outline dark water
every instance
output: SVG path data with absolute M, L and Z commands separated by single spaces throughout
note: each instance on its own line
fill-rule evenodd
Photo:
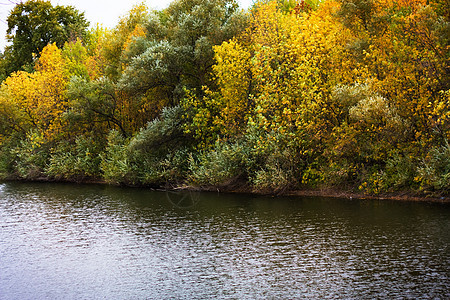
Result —
M 0 299 L 305 299 L 450 299 L 450 206 L 441 204 L 314 198 L 281 198 L 189 193 L 181 194 L 102 186 L 84 186 L 53 184 L 29 184 L 8 183 L 0 185 Z

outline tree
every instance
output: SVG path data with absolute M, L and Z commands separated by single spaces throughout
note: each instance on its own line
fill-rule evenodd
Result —
M 344 64 L 345 58 L 342 54 L 346 39 L 345 33 L 338 39 L 338 34 L 343 28 L 329 16 L 334 9 L 333 4 L 323 6 L 320 10 L 306 12 L 291 10 L 287 12 L 275 1 L 259 2 L 254 6 L 248 30 L 243 34 L 232 40 L 214 48 L 216 61 L 213 69 L 218 89 L 211 85 L 207 90 L 207 97 L 189 98 L 194 122 L 191 130 L 197 133 L 208 132 L 220 132 L 221 137 L 234 136 L 245 133 L 247 124 L 252 124 L 268 132 L 283 132 L 310 131 L 310 137 L 318 137 L 330 123 L 332 119 L 327 115 L 331 110 L 327 101 L 331 92 L 331 86 L 347 75 L 348 71 Z M 342 71 L 331 74 L 326 71 L 339 68 Z
M 179 0 L 172 3 L 168 9 L 161 11 L 150 11 L 143 5 L 135 6 L 100 43 L 105 64 L 105 78 L 91 81 L 74 78 L 69 86 L 69 94 L 74 105 L 70 115 L 88 121 L 103 122 L 106 128 L 118 130 L 127 137 L 136 132 L 148 122 L 157 117 L 163 108 L 176 105 L 188 89 L 195 93 L 201 93 L 203 85 L 211 84 L 211 71 L 213 63 L 213 46 L 218 45 L 244 29 L 245 19 L 234 0 L 201 0 L 191 1 Z
M 124 16 L 120 19 L 118 25 L 107 33 L 105 38 L 101 42 L 101 53 L 107 62 L 106 71 L 107 76 L 115 82 L 123 71 L 126 58 L 125 54 L 129 45 L 133 40 L 134 37 L 145 35 L 145 31 L 143 31 L 143 25 L 149 14 L 148 8 L 143 4 L 135 6 Z
M 69 83 L 68 92 L 70 103 L 70 109 L 66 115 L 68 118 L 71 126 L 75 126 L 75 131 L 80 133 L 84 132 L 101 133 L 105 134 L 108 131 L 114 129 L 120 130 L 121 134 L 125 136 L 129 136 L 144 125 L 135 118 L 136 109 L 129 109 L 130 104 L 126 96 L 115 89 L 115 84 L 105 77 L 92 81 L 80 77 L 74 76 Z M 133 126 L 138 122 L 140 126 Z
M 202 86 L 210 84 L 214 53 L 213 46 L 221 44 L 243 30 L 245 23 L 245 17 L 238 9 L 237 3 L 233 0 L 198 0 L 192 1 L 178 0 L 171 3 L 169 7 L 162 12 L 151 12 L 145 27 L 147 34 L 141 37 L 135 37 L 134 43 L 130 44 L 125 70 L 119 82 L 122 88 L 135 94 L 144 95 L 148 90 L 157 89 L 166 93 L 169 105 L 175 104 L 183 97 L 185 89 L 190 89 L 196 92 L 201 92 Z
M 6 78 L 13 72 L 20 70 L 32 70 L 34 63 L 44 47 L 51 43 L 55 43 L 57 47 L 62 48 L 65 42 L 79 38 L 83 39 L 86 34 L 86 30 L 89 25 L 84 16 L 84 13 L 81 13 L 71 6 L 52 6 L 51 1 L 35 0 L 28 0 L 30 1 L 18 3 L 11 12 L 7 19 L 8 26 L 7 33 L 7 40 L 12 43 L 5 51 L 3 68 L 2 72 Z
M 10 128 L 23 131 L 23 134 L 32 129 L 44 134 L 46 138 L 50 139 L 54 138 L 63 131 L 63 114 L 67 108 L 66 90 L 67 82 L 67 76 L 65 70 L 65 62 L 62 56 L 61 50 L 54 44 L 50 44 L 43 49 L 35 68 L 35 72 L 31 73 L 21 71 L 14 73 L 4 81 L 1 89 L 6 100 L 4 100 L 6 108 L 15 111 L 14 115 L 17 119 L 11 124 Z

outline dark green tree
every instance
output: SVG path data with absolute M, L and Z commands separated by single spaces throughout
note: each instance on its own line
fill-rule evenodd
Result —
M 12 44 L 6 48 L 0 66 L 0 77 L 6 77 L 13 72 L 20 70 L 31 70 L 37 55 L 41 52 L 44 47 L 50 43 L 54 43 L 61 48 L 66 41 L 73 40 L 77 38 L 83 39 L 86 35 L 89 24 L 84 15 L 72 6 L 52 6 L 51 1 L 35 0 L 18 3 L 13 9 L 7 19 L 8 26 L 7 33 L 7 40 Z

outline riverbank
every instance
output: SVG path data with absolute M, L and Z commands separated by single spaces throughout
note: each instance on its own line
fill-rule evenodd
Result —
M 32 180 L 20 179 L 1 179 L 0 182 L 46 182 L 61 183 L 84 184 L 90 184 L 107 185 L 137 188 L 145 187 L 153 190 L 176 191 L 216 192 L 222 193 L 241 194 L 268 195 L 275 197 L 289 196 L 308 197 L 317 197 L 340 198 L 360 200 L 366 199 L 375 200 L 393 200 L 398 201 L 421 202 L 446 203 L 450 203 L 450 197 L 446 196 L 429 195 L 422 193 L 408 191 L 374 194 L 367 194 L 360 192 L 356 192 L 349 189 L 327 188 L 320 188 L 314 189 L 310 188 L 275 191 L 264 190 L 266 191 L 255 190 L 246 184 L 237 184 L 226 186 L 205 186 L 183 185 L 168 185 L 162 186 L 146 185 L 112 184 L 100 179 L 64 180 L 57 180 L 44 177 L 40 177 Z
M 342 198 L 360 200 L 366 199 L 377 200 L 391 200 L 400 201 L 421 202 L 450 203 L 450 197 L 430 195 L 421 194 L 413 192 L 406 192 L 386 193 L 374 195 L 365 194 L 360 192 L 355 192 L 350 190 L 326 188 L 322 189 L 302 189 L 288 190 L 281 193 L 275 193 L 256 191 L 247 187 L 243 187 L 231 189 L 222 187 L 221 188 L 215 187 L 205 187 L 183 186 L 175 189 L 178 190 L 203 191 L 211 192 L 214 191 L 228 193 L 256 194 L 261 195 L 271 195 L 275 197 L 282 196 L 314 197 Z
M 339 198 L 358 199 L 387 200 L 405 201 L 422 202 L 449 203 L 450 203 L 450 197 L 446 197 L 426 196 L 427 195 L 420 196 L 416 194 L 404 192 L 374 195 L 369 195 L 361 193 L 357 193 L 348 191 L 334 190 L 302 190 L 300 191 L 293 191 L 288 193 L 288 195 L 299 196 L 315 196 L 326 197 Z

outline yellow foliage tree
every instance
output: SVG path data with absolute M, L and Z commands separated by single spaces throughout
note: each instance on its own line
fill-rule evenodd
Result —
M 446 112 L 436 108 L 444 108 L 446 104 L 450 78 L 448 70 L 449 61 L 448 50 L 448 43 L 444 43 L 441 35 L 446 28 L 443 19 L 439 18 L 434 8 L 425 1 L 387 1 L 377 4 L 386 11 L 394 9 L 390 27 L 383 34 L 371 36 L 370 46 L 365 53 L 364 62 L 368 67 L 374 79 L 374 90 L 385 97 L 388 101 L 389 105 L 396 109 L 401 117 L 407 120 L 410 125 L 409 136 L 405 141 L 416 149 L 409 149 L 417 154 L 424 151 L 438 140 L 448 137 L 449 124 L 442 121 L 441 116 L 449 113 L 448 105 Z
M 317 10 L 306 13 L 294 10 L 287 13 L 279 9 L 277 1 L 257 3 L 252 11 L 249 28 L 243 35 L 214 48 L 216 63 L 213 69 L 218 89 L 214 91 L 208 90 L 204 99 L 189 100 L 187 106 L 193 109 L 193 129 L 200 136 L 205 132 L 217 132 L 219 136 L 234 136 L 245 133 L 247 125 L 254 126 L 267 132 L 289 133 L 295 136 L 304 132 L 319 140 L 331 121 L 337 118 L 339 113 L 330 99 L 331 89 L 336 83 L 356 80 L 364 75 L 364 68 L 357 70 L 348 61 L 345 47 L 350 35 L 344 27 L 331 16 L 338 6 L 335 2 L 330 1 L 320 6 Z M 335 69 L 340 72 L 328 72 Z M 262 137 L 261 143 L 266 139 Z
M 22 130 L 36 129 L 50 139 L 63 132 L 63 120 L 62 115 L 67 108 L 66 90 L 67 80 L 67 76 L 65 70 L 65 62 L 62 56 L 61 51 L 55 44 L 50 44 L 44 48 L 36 65 L 34 74 L 21 71 L 13 74 L 5 80 L 2 89 L 8 98 L 8 105 L 14 106 L 18 112 L 18 116 L 20 121 L 16 121 Z

